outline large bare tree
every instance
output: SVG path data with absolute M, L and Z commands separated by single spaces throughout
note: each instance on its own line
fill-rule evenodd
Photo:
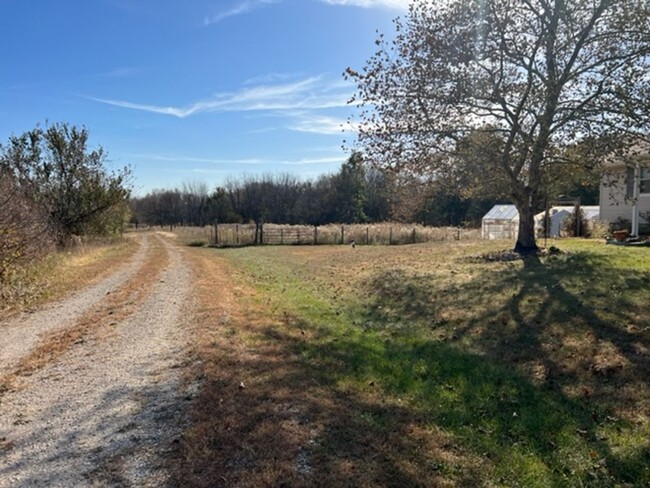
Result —
M 519 235 L 514 249 L 520 252 L 536 252 L 533 216 L 554 180 L 574 168 L 570 148 L 580 147 L 581 161 L 594 165 L 638 136 L 645 137 L 650 116 L 650 3 L 646 0 L 415 0 L 405 18 L 396 20 L 397 33 L 392 41 L 377 39 L 378 51 L 359 72 L 349 68 L 346 75 L 356 82 L 359 90 L 354 100 L 361 106 L 359 145 L 368 159 L 383 167 L 448 178 L 452 182 L 471 184 L 512 201 L 520 213 Z

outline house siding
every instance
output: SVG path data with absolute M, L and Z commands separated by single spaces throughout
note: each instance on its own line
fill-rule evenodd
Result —
M 621 218 L 631 222 L 633 205 L 631 201 L 626 201 L 626 192 L 625 167 L 619 168 L 621 169 L 608 171 L 605 175 L 601 183 L 600 192 L 600 216 L 601 220 L 612 223 Z M 650 212 L 650 195 L 643 194 L 638 196 L 638 207 L 639 213 Z M 640 221 L 642 225 L 649 223 L 641 216 Z

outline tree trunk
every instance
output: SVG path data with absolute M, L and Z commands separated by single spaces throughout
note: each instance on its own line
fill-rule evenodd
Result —
M 515 204 L 519 213 L 519 226 L 517 240 L 513 251 L 523 255 L 536 254 L 539 250 L 535 237 L 535 222 L 534 220 L 535 210 L 530 198 L 520 202 L 515 202 Z

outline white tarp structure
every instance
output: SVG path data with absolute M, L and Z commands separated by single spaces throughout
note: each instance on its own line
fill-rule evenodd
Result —
M 575 210 L 575 206 L 554 206 L 549 209 L 549 231 L 547 235 L 549 237 L 560 237 L 563 230 L 563 226 L 564 220 L 572 214 Z M 600 210 L 599 206 L 579 206 L 587 222 L 592 221 L 599 218 L 600 214 Z M 535 225 L 538 235 L 543 235 L 545 212 L 541 212 L 535 215 Z
M 481 234 L 483 239 L 506 239 L 515 240 L 518 234 L 519 215 L 515 206 L 510 204 L 496 204 L 482 219 L 482 232 Z

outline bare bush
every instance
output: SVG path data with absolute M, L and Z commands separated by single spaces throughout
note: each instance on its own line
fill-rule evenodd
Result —
M 52 241 L 48 231 L 47 218 L 22 192 L 11 176 L 5 173 L 0 175 L 0 284 L 3 290 L 2 294 L 6 292 L 5 288 L 12 274 L 19 268 L 44 256 L 52 247 Z

